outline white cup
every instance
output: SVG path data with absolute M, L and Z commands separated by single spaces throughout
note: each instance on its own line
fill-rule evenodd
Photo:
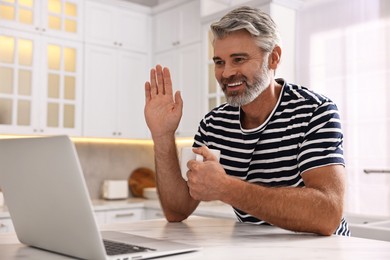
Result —
M 187 163 L 189 160 L 203 161 L 203 156 L 201 155 L 196 154 L 192 151 L 193 147 L 183 147 L 182 149 L 181 147 L 180 166 L 181 174 L 184 180 L 188 181 L 187 174 L 188 170 Z M 220 150 L 214 149 L 209 149 L 214 155 L 217 159 L 219 162 L 220 156 Z

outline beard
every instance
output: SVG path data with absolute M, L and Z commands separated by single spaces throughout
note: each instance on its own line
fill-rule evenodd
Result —
M 261 69 L 261 73 L 259 75 L 255 75 L 253 83 L 249 82 L 245 76 L 238 77 L 234 76 L 228 79 L 222 80 L 220 85 L 225 95 L 228 104 L 235 107 L 239 107 L 247 104 L 251 102 L 267 89 L 271 82 L 270 71 L 266 62 L 264 61 Z M 236 82 L 241 81 L 245 82 L 246 86 L 244 93 L 240 94 L 239 92 L 235 91 L 229 93 L 226 86 L 225 87 L 226 82 Z

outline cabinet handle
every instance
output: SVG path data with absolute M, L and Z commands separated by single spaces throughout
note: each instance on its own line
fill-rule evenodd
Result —
M 117 45 L 121 46 L 124 44 L 120 43 Z
M 120 132 L 118 132 L 118 136 L 121 136 L 122 133 Z
M 114 45 L 117 45 L 119 43 L 115 42 L 114 41 Z
M 116 132 L 113 132 L 113 135 L 116 136 Z
M 115 217 L 116 218 L 132 217 L 136 214 L 132 213 L 123 213 L 121 214 L 116 214 Z

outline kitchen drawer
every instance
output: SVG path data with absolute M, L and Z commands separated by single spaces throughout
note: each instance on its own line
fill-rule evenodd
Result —
M 145 210 L 145 214 L 144 219 L 154 219 L 163 218 L 165 217 L 162 211 L 163 210 L 151 209 L 146 208 Z
M 0 233 L 2 233 L 13 232 L 14 230 L 13 224 L 11 219 L 9 218 L 3 218 L 5 219 L 0 219 Z
M 133 209 L 115 210 L 111 210 L 106 212 L 106 217 L 105 219 L 106 223 L 121 223 L 125 222 L 138 221 L 144 219 L 144 209 L 136 208 L 138 209 Z

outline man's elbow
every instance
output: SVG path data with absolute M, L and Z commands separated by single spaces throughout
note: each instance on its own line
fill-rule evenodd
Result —
M 165 217 L 168 222 L 180 222 L 188 218 L 188 215 L 181 214 L 177 213 L 172 213 L 164 212 Z
M 340 225 L 342 217 L 342 210 L 337 210 L 332 214 L 330 214 L 326 221 L 325 221 L 319 225 L 318 234 L 325 236 L 330 236 L 334 234 L 337 229 Z

